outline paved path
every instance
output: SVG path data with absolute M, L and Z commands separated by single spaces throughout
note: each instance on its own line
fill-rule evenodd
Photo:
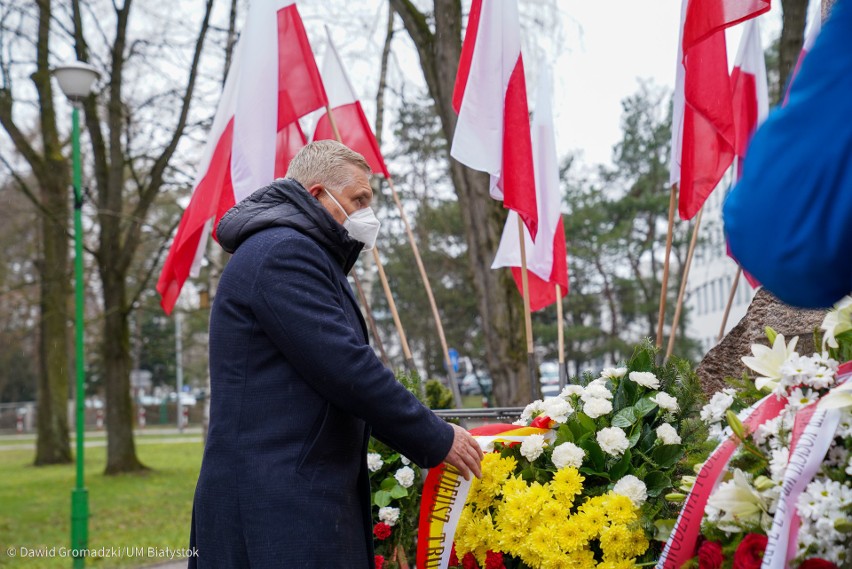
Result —
M 135 444 L 189 443 L 202 441 L 200 427 L 184 429 L 182 435 L 177 428 L 169 429 L 160 429 L 138 430 L 134 432 Z M 35 448 L 36 438 L 34 434 L 23 434 L 21 435 L 6 435 L 0 436 L 0 451 L 23 450 L 30 450 Z M 105 432 L 101 431 L 86 433 L 85 448 L 106 446 L 107 441 Z M 76 437 L 71 437 L 71 447 L 74 448 L 76 444 Z

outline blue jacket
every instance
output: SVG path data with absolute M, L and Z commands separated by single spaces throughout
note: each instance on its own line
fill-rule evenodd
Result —
M 852 243 L 852 0 L 839 0 L 792 84 L 787 105 L 776 109 L 754 135 L 745 160 L 742 179 L 727 198 L 723 211 L 725 228 L 732 255 L 772 293 L 788 304 L 811 308 L 828 307 L 852 290 L 852 255 L 849 248 Z
M 222 247 L 233 254 L 222 275 L 211 313 L 209 355 L 211 394 L 209 432 L 194 502 L 191 541 L 200 556 L 189 567 L 242 569 L 373 568 L 372 528 L 366 450 L 370 432 L 423 467 L 434 467 L 444 459 L 452 444 L 453 430 L 409 393 L 381 363 L 368 344 L 364 322 L 346 277 L 362 248 L 300 184 L 286 178 L 261 189 L 229 211 L 218 224 L 217 235 Z

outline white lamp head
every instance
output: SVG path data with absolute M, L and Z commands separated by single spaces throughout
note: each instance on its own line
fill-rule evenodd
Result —
M 56 77 L 63 92 L 68 99 L 75 102 L 80 101 L 90 94 L 93 85 L 100 75 L 96 68 L 89 64 L 81 61 L 77 61 L 58 66 L 52 71 Z

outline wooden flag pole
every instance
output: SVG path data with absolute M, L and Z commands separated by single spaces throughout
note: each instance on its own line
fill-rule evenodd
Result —
M 360 280 L 354 270 L 352 275 L 360 301 L 363 307 L 369 327 L 374 338 L 382 360 L 387 368 L 393 369 L 380 337 L 377 326 L 367 299 L 362 287 Z
M 722 321 L 717 339 L 717 343 L 720 342 L 724 335 L 724 332 L 732 306 L 738 286 L 739 280 L 742 273 L 742 268 L 738 267 L 736 274 L 734 278 L 732 287 L 730 291 L 726 307 L 724 312 Z
M 531 402 L 539 399 L 539 391 L 537 388 L 531 318 L 531 314 L 529 294 L 529 283 L 525 249 L 524 226 L 522 219 L 518 215 L 518 223 L 522 269 L 522 292 L 524 308 L 526 341 L 530 387 Z
M 661 284 L 660 302 L 656 342 L 656 346 L 659 350 L 663 344 L 663 335 L 667 294 L 668 281 L 670 269 L 670 259 L 673 237 L 674 216 L 676 205 L 677 184 L 671 184 L 668 220 L 668 224 L 663 272 Z
M 673 352 L 677 329 L 681 313 L 691 264 L 697 240 L 697 237 L 703 212 L 703 206 L 699 211 L 695 222 L 682 277 L 678 298 L 669 339 L 665 360 L 669 358 Z
M 379 256 L 377 247 L 374 246 L 372 250 L 374 260 L 377 266 L 379 275 L 393 319 L 396 328 L 399 336 L 405 360 L 405 367 L 409 373 L 416 373 L 416 369 L 407 340 L 384 270 Z M 332 130 L 338 142 L 342 143 L 342 139 L 335 120 L 333 111 L 330 105 L 325 105 L 326 110 Z
M 558 336 L 558 348 L 559 370 L 559 382 L 560 390 L 564 388 L 567 384 L 567 370 L 565 366 L 564 337 L 563 302 L 561 290 L 561 286 L 556 283 L 555 288 L 557 304 Z
M 424 285 L 438 333 L 438 337 L 440 342 L 447 371 L 448 381 L 453 394 L 454 401 L 456 408 L 462 408 L 461 394 L 449 354 L 448 347 L 441 319 L 430 283 L 414 235 L 398 194 L 392 181 L 389 177 L 387 181 L 394 201 L 397 207 L 404 225 L 415 259 L 422 280 Z
M 372 251 L 374 260 L 376 264 L 380 278 L 392 315 L 394 323 L 400 337 L 401 344 L 405 360 L 405 367 L 411 373 L 417 372 L 416 370 L 406 335 L 399 316 L 383 266 L 381 262 L 377 248 L 373 247 Z

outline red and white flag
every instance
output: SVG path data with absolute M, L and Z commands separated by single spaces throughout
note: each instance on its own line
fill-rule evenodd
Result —
M 768 86 L 763 49 L 761 45 L 759 20 L 755 18 L 745 23 L 739 49 L 731 75 L 733 112 L 736 136 L 735 143 L 735 152 L 740 168 L 752 135 L 756 129 L 767 117 L 769 108 L 768 93 Z
M 327 104 L 327 99 L 305 30 L 293 0 L 253 0 L 225 85 L 200 163 L 191 201 L 184 214 L 157 284 L 164 312 L 170 313 L 188 276 L 197 273 L 211 230 L 224 213 L 237 202 L 285 173 L 291 157 L 306 143 L 297 119 Z
M 673 101 L 672 147 L 670 183 L 679 183 L 679 212 L 682 219 L 690 219 L 696 215 L 731 163 L 735 152 L 736 136 L 733 113 L 731 84 L 728 72 L 725 28 L 754 17 L 770 9 L 769 0 L 683 0 L 677 69 L 676 90 Z
M 760 38 L 759 19 L 755 18 L 745 23 L 741 40 L 731 77 L 733 110 L 736 136 L 735 143 L 736 167 L 736 179 L 740 178 L 744 160 L 751 137 L 756 129 L 765 119 L 769 111 L 768 86 L 764 55 Z M 761 285 L 758 280 L 745 270 L 742 274 L 753 289 Z
M 552 82 L 549 69 L 543 64 L 537 94 L 536 103 L 532 123 L 532 145 L 539 230 L 537 238 L 534 243 L 528 231 L 524 226 L 525 248 L 528 270 L 530 307 L 532 311 L 539 310 L 557 301 L 555 285 L 560 285 L 562 297 L 568 293 L 568 279 L 566 245 L 561 210 L 561 197 L 551 100 Z M 510 210 L 492 268 L 511 267 L 516 284 L 522 293 L 521 261 L 518 214 Z
M 458 116 L 450 154 L 458 161 L 473 169 L 491 174 L 490 194 L 493 198 L 504 202 L 504 206 L 519 213 L 535 239 L 538 227 L 527 99 L 522 54 L 517 0 L 484 1 L 473 0 L 460 59 L 452 101 Z
M 351 149 L 363 155 L 374 173 L 390 177 L 375 136 L 345 71 L 327 27 L 328 46 L 321 69 L 322 78 L 329 100 L 329 104 L 334 114 L 334 120 L 340 134 L 342 143 Z M 337 139 L 327 113 L 323 113 L 317 123 L 313 136 L 313 140 Z

